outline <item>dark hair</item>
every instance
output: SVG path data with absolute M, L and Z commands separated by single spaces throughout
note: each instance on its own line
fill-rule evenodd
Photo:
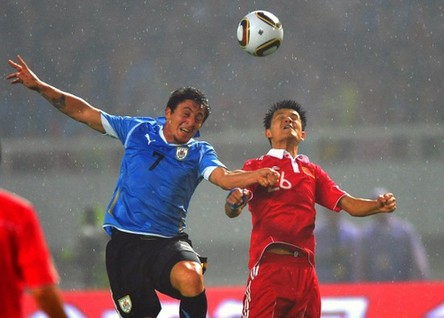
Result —
M 301 119 L 302 126 L 302 130 L 305 130 L 307 120 L 305 111 L 301 105 L 297 102 L 293 100 L 282 100 L 272 105 L 266 113 L 263 122 L 265 129 L 269 129 L 271 126 L 271 121 L 274 114 L 277 110 L 282 109 L 292 109 L 298 112 L 299 115 Z
M 169 99 L 166 107 L 170 108 L 172 112 L 174 112 L 178 104 L 186 100 L 191 100 L 204 107 L 205 108 L 204 121 L 207 119 L 210 113 L 210 108 L 208 100 L 204 94 L 199 90 L 193 87 L 182 87 L 172 92 Z

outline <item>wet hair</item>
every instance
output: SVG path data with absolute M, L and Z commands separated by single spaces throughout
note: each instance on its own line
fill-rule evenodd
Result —
M 208 100 L 204 94 L 199 90 L 193 87 L 182 87 L 172 92 L 170 96 L 166 107 L 170 108 L 173 113 L 177 107 L 177 105 L 186 100 L 191 100 L 204 107 L 205 110 L 204 115 L 204 121 L 207 119 L 210 113 L 210 108 Z
M 297 102 L 293 100 L 283 100 L 273 104 L 266 113 L 263 122 L 265 130 L 266 129 L 270 129 L 271 125 L 272 118 L 275 112 L 280 109 L 291 109 L 296 111 L 299 115 L 301 119 L 302 126 L 302 130 L 305 131 L 306 123 L 307 120 L 305 111 L 301 105 Z

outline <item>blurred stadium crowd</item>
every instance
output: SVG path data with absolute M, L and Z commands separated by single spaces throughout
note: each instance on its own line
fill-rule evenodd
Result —
M 268 1 L 256 1 L 249 4 L 238 1 L 114 1 L 32 1 L 18 0 L 3 2 L 0 23 L 2 38 L 2 75 L 8 72 L 6 59 L 21 53 L 40 77 L 49 83 L 80 96 L 112 113 L 139 115 L 154 115 L 163 109 L 169 92 L 182 85 L 195 85 L 206 92 L 213 107 L 207 129 L 218 131 L 228 128 L 260 125 L 264 109 L 277 98 L 297 98 L 309 108 L 310 120 L 319 125 L 382 125 L 392 123 L 419 123 L 440 124 L 444 119 L 441 102 L 443 98 L 444 10 L 440 1 L 326 1 L 279 1 L 279 5 Z M 1 86 L 1 135 L 6 137 L 47 136 L 71 136 L 86 133 L 84 128 L 60 115 L 28 92 L 12 92 L 6 81 Z M 237 25 L 243 15 L 255 9 L 269 10 L 279 17 L 284 26 L 284 42 L 278 52 L 267 58 L 250 57 L 239 49 L 236 37 Z

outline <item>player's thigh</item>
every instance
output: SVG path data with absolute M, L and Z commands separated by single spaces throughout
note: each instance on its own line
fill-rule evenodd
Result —
M 150 265 L 153 262 L 154 256 L 144 252 L 147 250 L 146 243 L 137 236 L 123 235 L 116 235 L 107 243 L 106 258 L 106 265 L 113 301 L 121 316 L 126 318 L 133 317 L 156 317 L 161 310 L 161 306 L 157 295 L 154 289 L 154 284 L 150 275 Z
M 298 317 L 307 312 L 314 313 L 314 316 L 304 316 L 307 317 L 316 317 L 316 313 L 320 311 L 320 299 L 318 286 L 313 266 L 308 261 L 303 259 L 283 256 L 277 256 L 270 260 L 266 260 L 253 270 L 250 274 L 246 292 L 244 298 L 244 317 Z
M 249 277 L 243 301 L 243 318 L 255 318 L 272 317 L 275 310 L 276 300 L 278 296 L 276 292 L 276 287 L 274 284 L 274 280 L 269 280 L 277 271 L 277 269 L 269 264 L 260 264 L 251 271 Z
M 187 280 L 191 284 L 195 283 L 197 279 L 202 279 L 202 283 L 203 285 L 202 270 L 196 273 L 196 266 L 202 266 L 198 255 L 188 242 L 180 240 L 171 240 L 163 250 L 156 265 L 154 266 L 157 273 L 155 280 L 156 288 L 161 292 L 175 298 L 179 299 L 183 296 L 188 296 L 182 294 L 176 284 L 173 285 L 171 279 L 173 268 L 177 269 L 177 274 L 174 275 L 176 279 L 182 280 L 181 284 L 187 284 Z M 177 264 L 187 265 L 188 269 L 181 266 L 177 267 Z M 200 278 L 196 277 L 200 275 Z M 188 275 L 186 272 L 188 270 Z

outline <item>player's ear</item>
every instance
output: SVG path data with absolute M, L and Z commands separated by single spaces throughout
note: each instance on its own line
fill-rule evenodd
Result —
M 272 136 L 271 130 L 270 129 L 266 129 L 264 135 L 265 133 L 265 137 L 268 139 L 270 139 Z
M 307 132 L 303 131 L 301 133 L 301 141 L 304 141 L 306 137 L 306 133 Z
M 165 110 L 165 116 L 168 122 L 169 118 L 170 119 L 172 112 L 170 107 L 166 107 Z

